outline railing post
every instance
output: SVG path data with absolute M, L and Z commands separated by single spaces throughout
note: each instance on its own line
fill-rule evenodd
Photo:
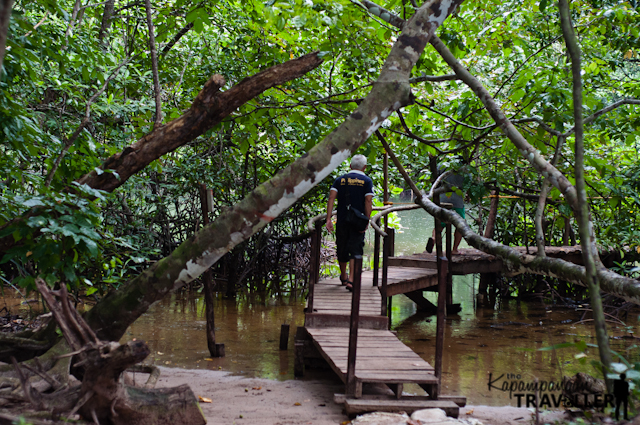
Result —
M 447 260 L 446 289 L 446 305 L 450 307 L 453 303 L 452 284 L 452 274 L 450 268 L 452 264 L 452 226 L 449 222 L 446 225 L 446 256 Z
M 354 277 L 352 297 L 350 322 L 349 341 L 347 371 L 347 379 L 345 392 L 347 397 L 351 397 L 360 398 L 362 390 L 361 385 L 357 382 L 355 374 L 358 334 L 359 320 L 359 313 L 361 290 L 362 256 L 356 256 L 354 260 Z
M 316 252 L 315 273 L 315 282 L 318 283 L 320 279 L 321 259 L 322 239 L 322 235 L 324 224 L 319 220 L 315 222 L 315 232 L 318 236 L 316 239 L 316 247 L 315 254 Z
M 214 319 L 214 301 L 212 275 L 211 270 L 207 269 L 202 275 L 203 285 L 203 290 L 205 298 L 205 310 L 206 326 L 207 344 L 211 357 L 224 357 L 224 344 L 218 344 L 216 343 Z M 204 227 L 209 223 L 209 218 L 208 214 L 209 210 L 207 200 L 207 189 L 205 183 L 200 183 L 199 188 L 201 203 L 201 210 Z
M 374 241 L 373 276 L 373 286 L 378 286 L 379 276 L 379 267 L 380 243 L 380 235 L 377 231 L 375 232 Z M 380 226 L 380 219 L 376 223 L 379 228 Z
M 440 219 L 434 217 L 436 256 L 438 276 L 438 291 L 437 314 L 436 341 L 436 354 L 434 367 L 436 376 L 438 380 L 438 384 L 432 390 L 433 394 L 429 394 L 432 399 L 437 399 L 440 391 L 442 378 L 442 364 L 444 349 L 444 334 L 446 323 L 446 292 L 448 269 L 448 259 L 443 255 L 442 238 L 442 228 Z M 435 197 L 434 202 L 436 205 L 440 205 L 439 197 Z
M 310 269 L 309 288 L 307 311 L 309 313 L 314 313 L 314 288 L 319 279 L 321 245 L 322 233 L 322 221 L 316 221 L 315 225 L 315 229 L 311 237 Z
M 446 295 L 448 263 L 447 259 L 443 257 L 438 257 L 438 291 L 437 314 L 436 345 L 436 352 L 434 370 L 435 368 L 435 374 L 438 380 L 438 384 L 434 393 L 429 395 L 433 399 L 437 400 L 442 383 L 442 366 L 444 350 L 444 338 L 446 322 Z
M 381 298 L 381 316 L 387 316 L 387 295 L 388 273 L 389 248 L 390 240 L 390 236 L 393 229 L 387 229 L 387 236 L 383 240 L 383 246 L 382 250 L 383 258 L 382 273 Z

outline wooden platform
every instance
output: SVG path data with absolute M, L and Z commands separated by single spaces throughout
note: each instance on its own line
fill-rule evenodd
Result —
M 452 261 L 450 267 L 452 274 L 457 275 L 462 275 L 478 273 L 498 273 L 503 271 L 503 265 L 502 261 L 494 256 L 472 248 L 460 248 L 460 254 L 452 255 Z M 425 252 L 420 254 L 414 254 L 409 256 L 393 257 L 389 258 L 389 265 L 395 267 L 422 268 L 436 270 L 436 257 L 434 253 L 429 254 Z M 568 246 L 554 247 L 550 246 L 545 248 L 546 255 L 553 258 L 561 258 L 567 261 L 577 264 L 582 264 L 582 254 L 580 246 Z M 520 252 L 535 255 L 537 251 L 536 247 L 521 247 L 512 247 Z
M 439 385 L 432 366 L 399 340 L 394 333 L 388 330 L 388 318 L 382 315 L 382 299 L 379 287 L 373 287 L 373 272 L 363 272 L 360 302 L 358 339 L 355 372 L 356 387 L 355 398 L 349 399 L 343 398 L 339 401 L 350 415 L 374 411 L 405 412 L 428 408 L 442 408 L 448 415 L 457 417 L 459 408 L 467 402 L 464 397 L 439 397 Z M 347 379 L 348 346 L 352 293 L 346 290 L 338 278 L 323 280 L 314 285 L 313 310 L 305 313 L 305 328 L 299 329 L 296 338 L 296 363 L 304 365 L 305 358 L 321 357 L 345 384 Z M 387 275 L 387 296 L 427 289 L 437 285 L 437 273 L 429 268 L 389 267 Z M 384 384 L 391 396 L 371 395 L 363 394 L 363 384 Z M 417 384 L 427 392 L 428 396 L 403 396 L 403 384 Z M 378 280 L 382 282 L 382 270 Z
M 399 340 L 391 331 L 379 330 L 360 329 L 358 333 L 358 341 L 355 374 L 357 383 L 356 398 L 362 397 L 362 383 L 384 383 L 402 394 L 402 383 L 415 383 L 421 386 L 435 398 L 438 380 L 435 376 L 433 367 Z M 306 328 L 315 346 L 340 379 L 346 383 L 349 328 Z
M 351 293 L 343 286 L 338 278 L 324 279 L 315 287 L 314 296 L 314 311 L 306 313 L 305 327 L 348 327 L 351 307 Z M 391 296 L 426 289 L 437 286 L 437 274 L 435 270 L 419 267 L 389 267 L 387 279 L 387 296 Z M 372 286 L 373 276 L 373 271 L 365 271 L 362 276 L 363 281 L 360 304 L 360 327 L 371 329 L 388 329 L 388 322 L 385 316 L 381 316 L 381 297 L 379 287 Z M 380 271 L 378 281 L 382 282 L 382 271 Z

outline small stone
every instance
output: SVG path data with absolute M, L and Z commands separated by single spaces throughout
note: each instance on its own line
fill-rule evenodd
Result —
M 447 420 L 447 416 L 444 410 L 437 408 L 432 409 L 428 409 L 418 410 L 411 415 L 411 419 L 415 421 L 418 420 L 425 424 L 436 422 L 441 422 Z

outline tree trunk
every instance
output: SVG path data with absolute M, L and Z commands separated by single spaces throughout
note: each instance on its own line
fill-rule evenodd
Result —
M 489 239 L 493 239 L 494 235 L 495 228 L 495 224 L 497 217 L 500 193 L 498 189 L 491 191 L 490 211 L 487 219 L 487 223 L 485 228 L 484 237 Z
M 5 55 L 7 35 L 8 35 L 9 25 L 11 15 L 13 0 L 0 0 L 0 71 L 3 67 L 3 60 Z
M 584 172 L 583 110 L 582 103 L 581 54 L 573 28 L 570 16 L 570 8 L 567 0 L 559 0 L 561 26 L 567 49 L 571 58 L 571 65 L 573 81 L 573 104 L 575 124 L 575 172 L 578 209 L 575 214 L 578 219 L 583 261 L 585 265 L 585 276 L 591 299 L 591 305 L 600 357 L 603 367 L 603 375 L 609 391 L 613 391 L 612 383 L 607 377 L 607 373 L 610 369 L 613 359 L 610 351 L 604 312 L 596 267 L 599 262 L 598 252 L 594 249 L 595 243 L 595 238 L 587 199 Z
M 115 0 L 108 0 L 105 4 L 102 18 L 101 25 L 98 36 L 98 40 L 105 45 L 104 40 L 105 36 L 108 34 L 111 24 L 111 20 L 114 12 Z

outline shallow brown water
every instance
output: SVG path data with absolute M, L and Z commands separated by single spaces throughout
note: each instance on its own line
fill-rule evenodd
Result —
M 583 372 L 600 375 L 589 363 L 598 358 L 597 348 L 589 348 L 584 358 L 576 358 L 579 353 L 575 348 L 544 351 L 538 349 L 566 342 L 584 341 L 595 344 L 591 322 L 577 323 L 584 312 L 573 309 L 549 308 L 540 303 L 511 301 L 501 303 L 498 309 L 480 308 L 474 304 L 474 278 L 455 276 L 454 281 L 454 299 L 462 305 L 462 313 L 448 318 L 445 334 L 445 355 L 443 361 L 443 393 L 465 395 L 470 404 L 501 405 L 517 405 L 517 399 L 498 389 L 513 382 L 531 382 L 535 379 L 557 382 L 562 376 Z M 303 302 L 241 300 L 237 302 L 219 297 L 215 299 L 216 334 L 218 342 L 225 343 L 226 358 L 210 359 L 206 344 L 203 295 L 197 293 L 181 292 L 159 302 L 129 328 L 122 340 L 143 339 L 148 343 L 152 353 L 146 362 L 174 367 L 219 369 L 238 374 L 280 380 L 293 379 L 293 340 L 296 327 L 304 325 Z M 403 296 L 395 296 L 393 302 L 392 326 L 400 339 L 430 363 L 434 363 L 436 318 L 415 312 L 415 305 Z M 639 357 L 632 331 L 638 334 L 638 322 L 634 317 L 627 325 L 609 323 L 612 348 L 629 359 L 637 361 Z M 7 306 L 14 313 L 29 316 L 30 312 L 39 310 L 40 304 L 25 304 L 9 290 L 5 290 L 0 308 Z M 288 351 L 279 351 L 280 326 L 285 322 L 291 325 Z M 406 386 L 404 391 L 420 393 L 419 387 Z M 488 386 L 490 374 L 493 381 L 492 390 Z M 319 371 L 320 375 L 332 372 Z
M 445 334 L 445 355 L 443 361 L 443 393 L 467 396 L 468 404 L 503 405 L 517 405 L 517 399 L 495 388 L 507 384 L 532 381 L 536 378 L 542 381 L 559 381 L 562 376 L 583 372 L 600 375 L 589 363 L 598 358 L 597 348 L 589 348 L 585 357 L 575 358 L 579 353 L 574 347 L 553 351 L 537 351 L 542 348 L 565 342 L 585 341 L 594 344 L 592 322 L 577 324 L 584 312 L 573 309 L 546 308 L 542 303 L 509 301 L 501 303 L 497 309 L 478 308 L 473 300 L 478 279 L 471 276 L 454 276 L 454 302 L 461 304 L 462 310 L 459 315 L 449 317 Z M 304 324 L 303 301 L 226 300 L 219 296 L 215 301 L 216 333 L 217 341 L 225 344 L 226 358 L 210 359 L 206 343 L 203 295 L 184 292 L 161 300 L 129 328 L 123 340 L 135 338 L 146 340 L 152 353 L 146 362 L 162 365 L 189 368 L 222 369 L 233 373 L 279 380 L 293 379 L 293 340 L 296 327 Z M 414 304 L 404 296 L 395 296 L 393 302 L 392 326 L 400 339 L 430 363 L 434 364 L 436 319 L 416 313 Z M 417 252 L 423 249 L 424 240 L 430 235 L 433 220 L 422 215 L 404 213 L 401 220 L 404 230 L 396 236 L 396 254 Z M 628 349 L 636 344 L 636 339 L 621 339 L 630 330 L 639 335 L 637 316 L 630 314 L 629 328 L 621 324 L 609 323 L 609 335 L 619 339 L 612 339 L 612 348 L 629 359 L 639 360 L 638 349 Z M 19 308 L 24 316 L 29 314 L 29 308 L 5 290 L 3 303 L 14 311 Z M 291 325 L 288 351 L 279 351 L 280 326 L 285 322 Z M 420 388 L 406 386 L 405 391 L 419 393 Z M 488 385 L 490 375 L 494 382 L 491 391 Z M 372 243 L 373 237 L 367 236 L 368 244 Z
M 542 381 L 560 381 L 562 374 L 574 374 L 580 371 L 597 374 L 588 361 L 597 358 L 597 349 L 590 349 L 582 359 L 574 358 L 579 352 L 572 348 L 555 351 L 537 351 L 558 343 L 583 340 L 593 344 L 592 329 L 588 324 L 576 324 L 583 312 L 566 309 L 551 310 L 539 303 L 520 303 L 513 301 L 503 304 L 500 310 L 482 309 L 474 306 L 471 288 L 473 277 L 455 277 L 454 296 L 463 306 L 462 312 L 447 321 L 443 380 L 445 394 L 466 395 L 470 404 L 503 405 L 517 405 L 517 399 L 495 388 L 501 388 L 504 381 L 532 381 L 536 378 Z M 303 324 L 303 306 L 301 302 L 263 304 L 244 301 L 237 303 L 220 298 L 216 299 L 216 334 L 218 342 L 225 343 L 227 357 L 220 359 L 211 359 L 206 348 L 205 325 L 203 317 L 203 298 L 197 294 L 184 293 L 167 299 L 155 305 L 129 329 L 124 339 L 137 338 L 146 340 L 154 354 L 148 359 L 150 363 L 191 368 L 221 369 L 244 375 L 282 380 L 293 379 L 293 338 L 295 327 Z M 393 328 L 401 340 L 433 365 L 435 350 L 435 318 L 416 314 L 414 304 L 403 296 L 394 297 L 393 316 Z M 292 323 L 288 352 L 278 351 L 280 324 Z M 621 352 L 636 342 L 632 340 L 613 340 L 614 348 Z M 609 334 L 620 336 L 626 332 L 623 326 L 611 326 Z M 408 386 L 405 391 L 419 393 L 420 388 Z M 491 391 L 488 386 L 489 373 L 494 381 Z M 513 374 L 510 380 L 507 374 Z

